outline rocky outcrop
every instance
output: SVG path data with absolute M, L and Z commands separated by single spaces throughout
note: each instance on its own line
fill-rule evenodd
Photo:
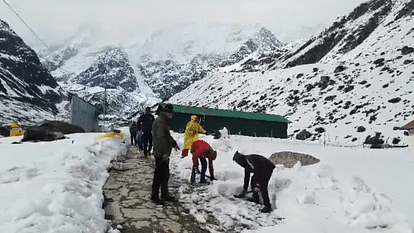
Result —
M 282 164 L 283 166 L 287 168 L 291 168 L 298 162 L 300 162 L 302 166 L 306 166 L 314 164 L 319 162 L 320 160 L 310 155 L 296 152 L 286 151 L 282 151 L 284 152 L 277 152 L 273 154 L 269 157 L 269 160 L 276 165 L 278 164 Z

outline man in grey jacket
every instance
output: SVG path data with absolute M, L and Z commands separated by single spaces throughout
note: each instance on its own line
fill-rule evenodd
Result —
M 151 199 L 154 203 L 159 204 L 163 204 L 163 201 L 174 201 L 174 197 L 173 197 L 168 193 L 169 167 L 169 160 L 171 152 L 173 148 L 179 150 L 177 143 L 172 137 L 169 131 L 170 129 L 170 125 L 173 115 L 173 106 L 170 104 L 166 104 L 164 108 L 161 108 L 159 115 L 155 120 L 152 127 L 153 139 L 153 152 L 155 159 L 156 164 L 154 174 Z M 159 197 L 159 190 L 161 186 L 161 200 Z

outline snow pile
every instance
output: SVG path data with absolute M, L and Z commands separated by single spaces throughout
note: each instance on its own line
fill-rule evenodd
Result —
M 7 138 L 1 138 L 0 189 L 0 197 L 2 209 L 0 213 L 0 228 L 2 232 L 101 232 L 110 226 L 104 218 L 102 187 L 108 176 L 106 169 L 113 158 L 122 153 L 126 153 L 125 145 L 114 139 L 110 140 L 93 140 L 98 134 L 73 134 L 68 139 L 51 142 L 27 142 L 20 144 L 11 144 L 12 141 L 18 141 L 19 137 Z
M 179 200 L 204 227 L 212 232 L 279 232 L 283 233 L 304 232 L 317 233 L 324 232 L 389 233 L 393 232 L 412 233 L 414 225 L 414 205 L 412 199 L 414 176 L 412 166 L 414 162 L 414 151 L 412 147 L 395 149 L 372 150 L 359 147 L 348 148 L 329 146 L 324 147 L 321 143 L 269 138 L 257 138 L 232 135 L 216 140 L 212 136 L 200 135 L 200 139 L 207 140 L 218 153 L 218 157 L 214 162 L 215 175 L 218 180 L 208 185 L 194 186 L 189 184 L 192 162 L 191 157 L 181 158 L 181 151 L 174 151 L 170 160 L 171 181 L 181 183 L 178 189 Z M 58 232 L 116 232 L 104 218 L 102 187 L 108 176 L 106 169 L 115 157 L 126 153 L 126 145 L 129 141 L 114 139 L 94 140 L 98 133 L 71 134 L 67 139 L 49 142 L 26 142 L 19 144 L 11 144 L 20 141 L 21 137 L 0 138 L 0 204 L 2 208 L 0 215 L 0 228 L 2 232 L 18 233 L 31 232 L 53 233 Z M 319 163 L 303 167 L 299 162 L 292 168 L 286 168 L 278 164 L 273 172 L 269 185 L 269 194 L 274 211 L 266 214 L 259 211 L 263 206 L 232 196 L 241 192 L 244 175 L 243 169 L 232 160 L 233 154 L 237 150 L 244 154 L 256 153 L 268 157 L 275 152 L 290 151 L 309 154 L 320 159 Z M 173 133 L 174 137 L 182 148 L 183 134 Z M 128 128 L 121 129 L 128 134 L 124 137 L 129 138 Z
M 323 157 L 327 156 L 331 157 L 340 155 L 323 152 L 324 147 L 320 145 L 307 148 L 294 141 L 288 140 L 261 138 L 255 138 L 231 135 L 229 139 L 222 139 L 216 140 L 209 136 L 200 135 L 201 139 L 205 140 L 211 144 L 214 149 L 218 151 L 218 157 L 214 163 L 215 176 L 218 180 L 207 186 L 189 185 L 192 163 L 191 157 L 182 158 L 177 154 L 171 163 L 176 165 L 174 173 L 186 182 L 179 188 L 180 200 L 190 212 L 199 222 L 204 223 L 209 230 L 221 232 L 238 232 L 249 229 L 259 233 L 269 228 L 269 232 L 297 232 L 301 229 L 310 229 L 306 232 L 329 232 L 333 229 L 337 229 L 341 232 L 412 232 L 406 221 L 405 215 L 395 211 L 392 198 L 387 194 L 370 187 L 365 182 L 363 178 L 357 175 L 346 173 L 346 180 L 339 180 L 335 176 L 335 171 L 345 169 L 325 163 Z M 269 182 L 269 195 L 274 211 L 269 214 L 260 213 L 262 206 L 233 196 L 241 192 L 244 178 L 244 170 L 236 163 L 232 159 L 234 152 L 238 150 L 245 154 L 257 153 L 269 158 L 272 153 L 287 149 L 300 151 L 305 150 L 322 159 L 320 163 L 308 166 L 301 166 L 300 161 L 292 168 L 286 168 L 281 165 L 277 165 Z M 334 148 L 343 154 L 347 154 L 346 149 Z M 361 157 L 365 153 L 361 146 L 358 150 Z M 183 141 L 181 135 L 177 134 L 178 141 Z M 354 162 L 358 163 L 359 159 L 355 158 Z

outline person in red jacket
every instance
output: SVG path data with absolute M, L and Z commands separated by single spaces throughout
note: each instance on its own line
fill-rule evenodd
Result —
M 196 172 L 198 169 L 198 160 L 200 160 L 202 167 L 201 172 L 200 183 L 208 183 L 205 178 L 205 174 L 207 169 L 207 163 L 206 159 L 208 159 L 209 166 L 210 178 L 211 181 L 215 179 L 214 176 L 213 160 L 215 160 L 217 156 L 217 152 L 211 148 L 211 146 L 206 142 L 202 140 L 198 140 L 191 144 L 191 152 L 193 155 L 192 160 L 193 158 L 193 165 L 191 177 L 190 179 L 191 183 L 195 183 L 195 176 Z

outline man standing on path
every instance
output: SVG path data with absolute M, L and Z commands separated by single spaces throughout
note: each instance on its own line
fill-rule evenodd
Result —
M 153 153 L 155 158 L 155 168 L 153 181 L 152 188 L 152 192 L 151 199 L 154 203 L 159 204 L 163 204 L 163 201 L 174 201 L 174 197 L 173 197 L 168 193 L 169 167 L 169 159 L 171 152 L 173 148 L 179 150 L 177 143 L 172 137 L 169 131 L 170 129 L 170 125 L 173 115 L 173 106 L 170 104 L 166 104 L 164 108 L 161 108 L 159 115 L 155 120 L 152 127 L 154 143 L 154 149 Z M 159 197 L 159 190 L 161 186 L 161 200 Z
M 152 148 L 152 142 L 153 138 L 152 131 L 152 126 L 155 119 L 153 115 L 152 115 L 150 111 L 150 107 L 147 107 L 144 114 L 139 117 L 138 122 L 141 125 L 143 146 L 145 159 L 150 152 Z

